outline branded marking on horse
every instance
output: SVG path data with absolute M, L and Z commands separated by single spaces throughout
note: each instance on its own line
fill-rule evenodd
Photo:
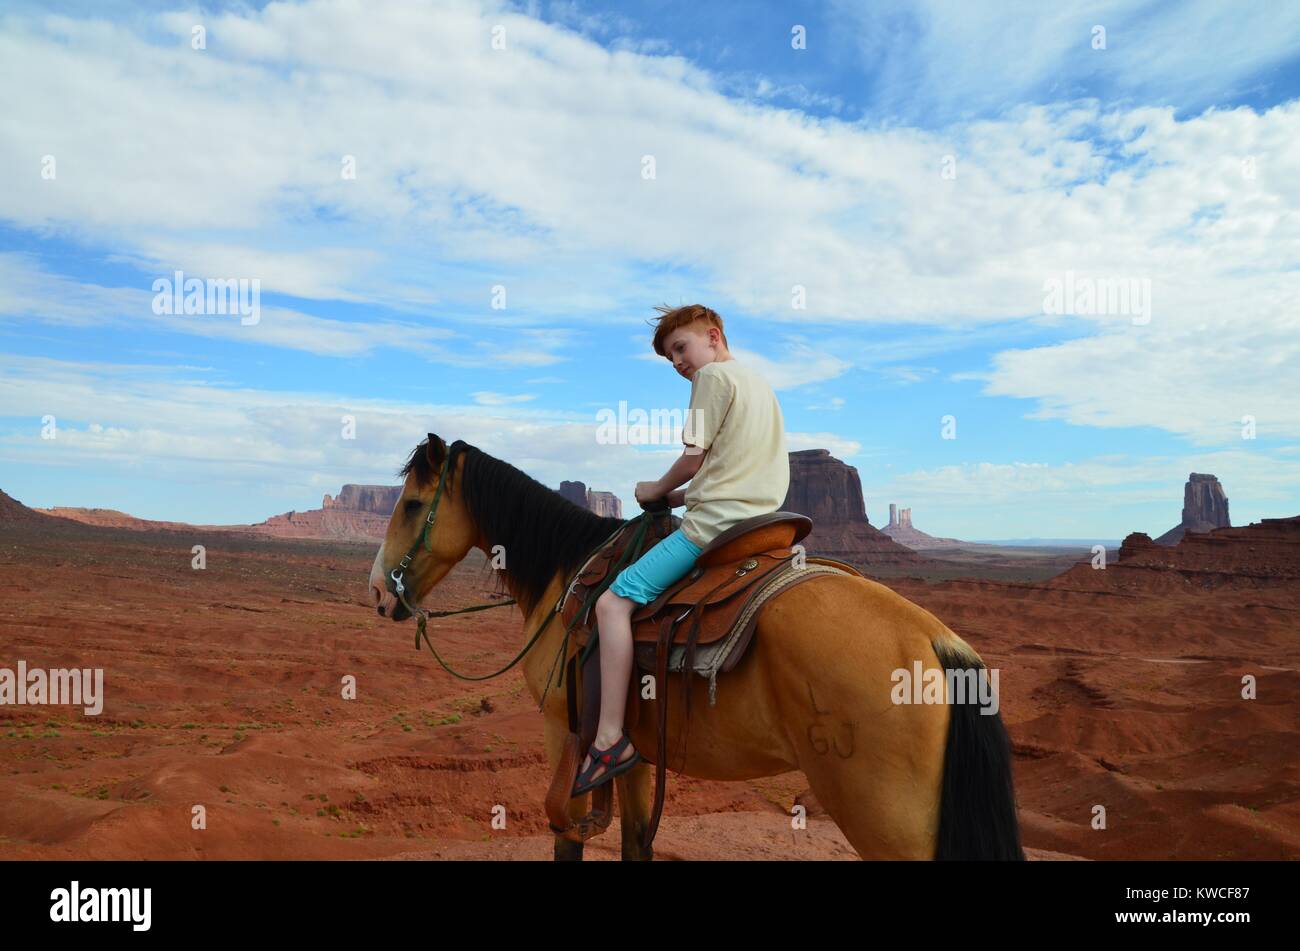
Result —
M 825 755 L 833 749 L 839 758 L 846 759 L 852 756 L 855 749 L 855 740 L 854 733 L 856 725 L 854 721 L 840 720 L 838 733 L 847 733 L 846 741 L 847 751 L 841 750 L 839 735 L 831 735 L 829 742 L 822 735 L 813 735 L 823 731 L 827 728 L 815 719 L 808 724 L 806 732 L 811 746 L 819 755 Z M 816 716 L 833 716 L 833 711 L 820 709 L 817 705 L 810 681 L 807 685 L 813 711 Z

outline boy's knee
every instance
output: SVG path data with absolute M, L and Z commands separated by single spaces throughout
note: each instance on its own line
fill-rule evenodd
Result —
M 599 596 L 596 605 L 597 612 L 625 612 L 630 615 L 638 605 L 635 601 L 621 596 L 608 589 Z

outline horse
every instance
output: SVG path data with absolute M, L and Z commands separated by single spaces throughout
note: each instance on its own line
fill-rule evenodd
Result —
M 1023 859 L 1012 778 L 1010 741 L 997 709 L 954 700 L 951 674 L 989 676 L 979 654 L 933 615 L 880 583 L 859 576 L 827 575 L 784 591 L 762 607 L 749 653 L 722 681 L 722 698 L 712 707 L 702 694 L 708 683 L 692 673 L 668 675 L 691 678 L 691 720 L 687 724 L 680 679 L 655 691 L 628 733 L 644 760 L 613 779 L 620 804 L 621 857 L 625 860 L 653 859 L 653 846 L 642 842 L 650 812 L 657 703 L 669 703 L 668 768 L 680 774 L 719 780 L 746 780 L 800 770 L 823 808 L 863 859 Z M 432 432 L 411 453 L 400 473 L 405 480 L 369 574 L 370 603 L 380 615 L 402 623 L 473 547 L 494 559 L 504 553 L 504 566 L 494 569 L 523 619 L 524 648 L 515 659 L 544 717 L 544 745 L 552 770 L 556 769 L 569 731 L 564 689 L 548 689 L 567 640 L 556 607 L 570 577 L 625 521 L 591 513 L 508 463 L 458 439 L 449 446 Z M 554 859 L 581 860 L 584 843 L 556 834 Z M 939 691 L 900 690 L 900 673 L 939 683 Z M 587 813 L 589 792 L 568 803 L 574 821 Z

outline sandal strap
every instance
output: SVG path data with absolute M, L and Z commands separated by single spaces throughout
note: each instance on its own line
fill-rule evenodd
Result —
M 606 768 L 602 774 L 594 779 L 583 780 L 587 774 L 581 774 L 575 784 L 575 789 L 586 786 L 593 788 L 597 785 L 603 784 L 607 779 L 620 775 L 634 764 L 635 757 Z M 589 769 L 588 774 L 593 770 Z
M 619 741 L 607 748 L 602 750 L 593 743 L 587 754 L 591 757 L 591 765 L 579 773 L 574 786 L 581 787 L 595 781 L 603 780 L 608 777 L 611 771 L 620 767 L 625 767 L 632 758 L 625 762 L 618 761 L 622 752 L 631 742 L 630 738 L 625 731 Z M 593 779 L 592 774 L 602 766 L 604 770 L 600 776 Z
M 630 743 L 630 739 L 624 734 L 622 738 L 616 743 L 602 752 L 606 762 L 611 763 L 616 763 L 621 756 L 622 751 L 625 750 Z
M 593 743 L 588 752 L 594 762 L 598 759 L 604 757 L 608 761 L 608 754 L 620 754 L 630 743 L 630 739 L 625 732 L 620 739 L 609 747 L 604 749 L 599 748 Z

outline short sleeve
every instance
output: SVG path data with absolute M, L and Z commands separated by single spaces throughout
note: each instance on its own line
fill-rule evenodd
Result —
M 706 365 L 698 370 L 692 382 L 691 402 L 687 412 L 683 435 L 684 443 L 705 450 L 710 448 L 732 404 L 734 393 L 730 377 Z

